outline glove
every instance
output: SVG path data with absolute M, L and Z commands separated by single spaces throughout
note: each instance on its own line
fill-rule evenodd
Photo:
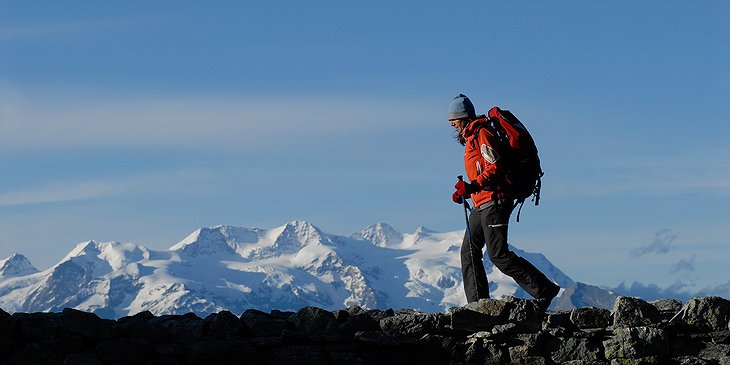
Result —
M 479 190 L 478 185 L 472 183 L 472 184 L 467 183 L 463 180 L 459 180 L 455 185 L 456 190 L 452 195 L 452 199 L 455 203 L 460 204 L 471 195 L 471 193 L 475 192 Z

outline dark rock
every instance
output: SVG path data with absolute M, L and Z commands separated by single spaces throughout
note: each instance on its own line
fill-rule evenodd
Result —
M 355 365 L 364 364 L 364 361 L 357 352 L 329 352 L 330 363 L 334 365 Z
M 58 319 L 58 325 L 62 330 L 85 337 L 102 340 L 112 338 L 114 334 L 113 326 L 115 321 L 100 318 L 96 314 L 77 310 L 69 308 L 65 308 Z
M 517 359 L 512 361 L 511 364 L 515 365 L 545 365 L 550 364 L 546 358 L 538 356 L 532 356 L 528 357 L 520 358 Z
M 391 309 L 384 310 L 384 311 L 376 309 L 371 309 L 366 312 L 367 314 L 378 322 L 384 318 L 391 317 L 395 315 L 395 312 Z
M 163 343 L 154 345 L 154 353 L 161 356 L 166 357 L 166 356 L 173 357 L 179 357 L 187 355 L 189 351 L 187 346 L 182 344 L 174 343 Z
M 156 316 L 149 311 L 147 310 L 138 313 L 131 316 L 127 316 L 119 318 L 116 323 L 138 322 L 145 323 L 152 319 L 156 318 Z
M 131 316 L 123 317 L 117 320 L 117 322 L 113 327 L 118 337 L 132 337 L 149 338 L 151 332 L 149 322 L 156 317 L 149 311 L 145 311 Z
M 714 359 L 718 359 L 725 356 L 730 356 L 730 344 L 721 344 L 709 342 L 705 344 L 705 348 L 701 349 L 697 357 L 704 359 L 710 360 Z
M 290 328 L 290 323 L 287 319 L 279 318 L 275 318 L 270 314 L 253 309 L 248 309 L 240 317 L 241 320 L 251 332 L 254 337 L 279 337 L 283 331 Z
M 534 301 L 512 297 L 508 297 L 504 300 L 482 299 L 476 302 L 469 303 L 462 307 L 451 308 L 448 315 L 450 323 L 449 327 L 454 331 L 462 333 L 472 333 L 482 331 L 491 331 L 495 326 L 510 323 L 514 323 L 518 325 L 512 328 L 514 333 L 518 333 L 537 332 L 542 326 L 544 313 L 538 307 Z
M 682 318 L 686 323 L 697 326 L 703 330 L 716 331 L 726 331 L 729 329 L 730 313 L 730 301 L 720 297 L 702 297 L 689 300 L 682 309 L 683 313 Z
M 342 310 L 335 313 L 336 318 L 339 325 L 339 334 L 345 337 L 351 337 L 356 333 L 362 331 L 375 331 L 380 330 L 380 325 L 379 321 L 370 316 L 368 313 L 363 310 L 355 311 L 346 311 Z
M 208 338 L 195 343 L 189 346 L 189 353 L 185 356 L 188 363 L 192 364 L 211 363 L 209 364 L 234 363 L 255 363 L 257 353 L 253 343 L 244 339 L 228 339 Z
M 1 309 L 0 310 L 0 337 L 10 337 L 16 329 L 15 323 L 12 319 L 12 316 L 8 313 Z
M 662 320 L 656 307 L 643 300 L 637 298 L 620 296 L 616 299 L 613 310 L 613 325 L 616 327 L 635 327 L 646 326 L 658 323 Z
M 88 352 L 74 353 L 66 355 L 63 362 L 64 365 L 99 365 L 103 364 L 95 352 L 90 351 Z
M 548 341 L 547 350 L 552 360 L 557 363 L 563 363 L 569 361 L 588 361 L 586 362 L 604 360 L 601 342 L 585 338 L 555 338 Z
M 543 354 L 546 354 L 546 346 L 550 338 L 547 334 L 540 333 L 534 334 L 519 334 L 513 339 L 513 343 L 510 343 L 508 350 L 512 363 L 527 363 L 524 361 L 537 361 L 542 364 L 544 360 L 532 359 L 536 357 L 544 358 Z
M 504 320 L 486 313 L 464 307 L 459 307 L 457 308 L 452 308 L 448 314 L 449 322 L 449 328 L 454 331 L 460 333 L 472 333 L 482 331 L 491 331 L 495 325 L 504 323 Z
M 329 356 L 321 348 L 313 346 L 284 346 L 276 349 L 273 353 L 270 362 L 274 364 L 284 364 L 319 365 L 327 363 Z
M 518 323 L 522 327 L 528 327 L 535 331 L 540 330 L 545 314 L 540 308 L 536 301 L 508 296 L 503 300 L 508 304 L 506 308 L 508 311 L 507 320 L 513 323 Z
M 307 336 L 335 335 L 339 327 L 335 315 L 331 312 L 315 307 L 304 307 L 288 318 L 288 321 L 293 324 L 294 329 L 300 334 Z
M 581 329 L 594 328 L 605 328 L 609 326 L 611 322 L 611 312 L 606 309 L 590 307 L 574 308 L 570 313 L 570 318 L 571 322 Z
M 12 315 L 11 319 L 20 331 L 21 338 L 27 341 L 37 341 L 52 338 L 56 336 L 56 331 L 58 327 L 57 319 L 60 315 L 57 313 L 16 313 Z
M 380 321 L 380 327 L 383 332 L 390 335 L 420 337 L 426 334 L 443 333 L 448 323 L 445 315 L 438 313 L 419 313 L 417 314 L 403 314 L 385 318 Z
M 676 365 L 713 365 L 714 363 L 708 361 L 700 358 L 687 356 L 682 356 L 684 357 L 680 357 L 674 358 L 671 362 L 671 364 Z
M 275 310 L 275 309 L 270 312 L 271 318 L 276 319 L 283 319 L 288 320 L 293 314 L 294 316 L 295 312 L 287 311 Z
M 120 338 L 109 340 L 101 343 L 96 346 L 96 352 L 100 360 L 105 364 L 125 364 L 140 363 L 152 355 L 153 347 L 148 340 L 140 338 Z
M 467 364 L 505 364 L 510 363 L 509 353 L 506 349 L 492 341 L 478 338 L 468 343 L 468 347 L 464 354 L 465 360 Z
M 548 313 L 542 325 L 542 330 L 549 333 L 554 336 L 559 337 L 567 337 L 576 332 L 578 328 L 571 320 L 571 312 L 562 311 L 560 312 Z
M 561 364 L 584 365 L 629 364 L 697 364 L 730 365 L 730 331 L 727 327 L 727 300 L 715 297 L 695 298 L 677 312 L 678 302 L 669 300 L 648 303 L 632 298 L 621 297 L 616 302 L 612 327 L 610 313 L 604 309 L 585 307 L 566 312 L 544 314 L 536 310 L 532 301 L 507 297 L 503 300 L 484 300 L 453 309 L 448 313 L 424 313 L 406 309 L 379 311 L 354 307 L 332 312 L 308 306 L 296 312 L 247 310 L 239 318 L 227 311 L 211 314 L 203 320 L 194 314 L 155 316 L 146 311 L 116 321 L 101 319 L 95 314 L 69 309 L 59 313 L 6 314 L 0 310 L 0 364 L 162 364 L 235 363 L 414 364 Z M 672 321 L 665 320 L 670 313 L 680 314 Z
M 614 336 L 603 342 L 605 358 L 611 360 L 615 359 L 634 358 L 633 359 L 657 356 L 666 356 L 669 352 L 668 341 L 664 331 L 660 329 L 651 327 L 620 327 L 613 330 Z
M 152 340 L 159 343 L 162 342 L 183 343 L 187 344 L 197 342 L 203 335 L 204 321 L 196 316 L 165 315 L 151 319 L 149 322 L 150 335 Z
M 682 308 L 682 304 L 680 301 L 672 299 L 662 299 L 648 302 L 655 307 L 659 312 L 661 319 L 665 321 L 669 320 L 675 316 Z
M 469 310 L 490 316 L 499 319 L 506 320 L 509 316 L 511 305 L 507 302 L 502 300 L 486 299 L 481 299 L 476 302 L 472 302 L 465 305 L 461 308 Z
M 35 342 L 27 344 L 10 355 L 6 363 L 11 364 L 63 364 L 63 354 L 49 349 Z
M 221 338 L 225 338 L 234 336 L 247 335 L 246 331 L 244 331 L 246 328 L 240 319 L 235 315 L 229 311 L 222 311 L 218 313 L 213 313 L 204 319 L 205 325 L 205 334 L 215 337 Z
M 410 336 L 391 336 L 379 331 L 363 331 L 355 333 L 353 340 L 359 343 L 376 348 L 389 347 L 393 347 L 405 345 L 411 345 L 417 343 L 417 339 Z
M 717 343 L 730 344 L 730 331 L 720 331 L 716 332 L 710 332 L 709 334 L 711 338 L 712 342 Z

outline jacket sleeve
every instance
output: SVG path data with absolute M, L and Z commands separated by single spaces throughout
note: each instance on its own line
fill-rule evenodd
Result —
M 489 190 L 496 190 L 503 180 L 504 173 L 504 160 L 501 156 L 501 152 L 496 142 L 496 138 L 492 133 L 487 130 L 483 130 L 479 132 L 478 140 L 478 147 L 481 154 L 481 170 L 476 179 L 472 180 L 472 184 L 475 182 L 484 189 Z

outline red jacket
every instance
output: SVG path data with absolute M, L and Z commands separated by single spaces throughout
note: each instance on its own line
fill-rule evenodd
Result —
M 464 158 L 465 164 L 465 170 L 471 184 L 475 184 L 481 187 L 480 191 L 470 194 L 475 208 L 492 200 L 505 198 L 504 186 L 505 173 L 496 136 L 487 127 L 488 120 L 486 116 L 482 115 L 472 122 L 464 129 L 463 134 L 466 141 Z

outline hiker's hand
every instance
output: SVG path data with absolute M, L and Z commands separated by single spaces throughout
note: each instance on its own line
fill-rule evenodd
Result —
M 460 204 L 463 202 L 463 195 L 461 195 L 457 192 L 454 192 L 452 195 L 452 199 L 455 203 Z
M 468 199 L 472 192 L 477 191 L 475 184 L 470 184 L 460 179 L 455 185 L 456 190 L 452 195 L 452 199 L 455 203 L 460 204 L 463 202 L 463 199 Z

